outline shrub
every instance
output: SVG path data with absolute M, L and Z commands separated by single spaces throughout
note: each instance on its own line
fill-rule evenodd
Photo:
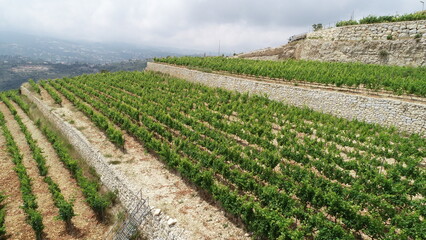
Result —
M 389 53 L 385 50 L 381 50 L 379 53 L 379 57 L 382 59 L 386 59 L 389 55 Z
M 3 202 L 6 198 L 7 197 L 0 192 L 0 239 L 2 239 L 2 235 L 3 237 L 6 233 L 6 230 L 4 225 L 6 212 L 5 211 L 5 204 L 4 206 Z
M 379 18 L 375 16 L 371 15 L 368 16 L 364 18 L 359 21 L 360 24 L 366 24 L 379 23 Z
M 348 20 L 346 21 L 340 21 L 336 23 L 336 27 L 346 26 L 353 25 L 358 25 L 359 23 L 355 20 Z
M 36 82 L 32 79 L 29 79 L 29 83 L 33 90 L 34 89 L 39 95 L 40 93 L 40 89 Z
M 32 186 L 31 179 L 27 173 L 25 166 L 22 164 L 22 160 L 23 156 L 20 152 L 18 147 L 11 133 L 6 126 L 6 122 L 3 115 L 0 111 L 0 124 L 3 131 L 3 135 L 6 140 L 6 144 L 9 155 L 12 159 L 12 161 L 15 165 L 14 169 L 18 177 L 20 184 L 20 189 L 22 196 L 23 204 L 22 208 L 27 216 L 27 222 L 31 225 L 34 230 L 36 235 L 36 239 L 41 239 L 42 237 L 44 226 L 42 220 L 42 215 L 37 210 L 36 196 L 32 193 Z
M 377 21 L 381 23 L 384 22 L 391 22 L 395 21 L 396 18 L 393 16 L 379 16 L 381 17 L 377 17 Z
M 42 221 L 43 219 L 42 215 L 37 211 L 33 209 L 28 209 L 27 212 L 28 215 L 27 220 L 34 230 L 36 234 L 36 239 L 42 239 L 43 232 L 44 226 Z
M 418 12 L 418 13 L 407 14 L 403 15 L 396 18 L 397 21 L 408 21 L 425 20 L 426 18 L 426 11 L 422 12 Z
M 83 194 L 86 199 L 86 201 L 100 219 L 103 220 L 105 216 L 106 210 L 111 204 L 111 203 L 107 197 L 100 194 L 98 191 L 99 185 L 95 182 L 91 181 L 84 176 L 81 169 L 78 164 L 76 160 L 71 157 L 63 142 L 60 140 L 56 134 L 45 126 L 41 126 L 41 125 L 37 120 L 37 125 L 42 131 L 52 145 L 58 155 L 60 159 L 65 165 L 72 175 L 74 179 L 76 179 L 77 183 L 82 190 Z M 66 214 L 70 214 L 70 212 L 66 212 Z
M 312 27 L 314 31 L 317 31 L 323 29 L 323 25 L 320 23 L 316 24 L 313 24 Z
M 395 22 L 408 21 L 425 20 L 426 18 L 426 11 L 422 12 L 420 12 L 398 16 L 399 15 L 393 16 L 376 16 L 370 15 L 359 20 L 359 22 L 355 20 L 340 21 L 336 23 L 336 27 L 347 26 L 351 25 L 364 24 L 384 23 L 387 22 Z

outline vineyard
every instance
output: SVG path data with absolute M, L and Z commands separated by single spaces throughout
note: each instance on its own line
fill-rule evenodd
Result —
M 352 20 L 340 21 L 336 23 L 336 27 L 347 26 L 351 25 L 380 23 L 397 22 L 412 21 L 425 20 L 426 18 L 426 14 L 425 10 L 420 12 L 412 13 L 408 14 L 392 16 L 378 16 L 370 15 L 359 20 L 360 21 Z
M 426 159 L 426 140 L 417 135 L 402 135 L 393 128 L 388 128 L 356 121 L 349 121 L 303 108 L 292 107 L 260 96 L 254 96 L 210 88 L 152 72 L 122 72 L 90 75 L 33 83 L 31 88 L 36 91 L 40 86 L 48 92 L 57 104 L 61 104 L 61 95 L 69 101 L 98 127 L 117 148 L 123 148 L 126 140 L 125 134 L 132 136 L 183 177 L 199 187 L 220 204 L 227 212 L 240 219 L 255 237 L 271 239 L 302 239 L 306 238 L 327 239 L 426 239 L 425 215 L 426 173 L 424 167 Z M 86 186 L 85 180 L 79 180 L 78 170 L 73 170 L 73 162 L 68 159 L 63 162 L 76 178 L 78 186 Z M 8 97 L 25 110 L 25 105 L 17 95 L 2 98 L 8 107 Z M 103 209 L 107 204 L 95 201 L 93 209 Z M 56 138 L 49 137 L 49 132 L 41 128 L 54 147 Z M 215 61 L 225 61 L 220 58 L 208 58 L 213 65 Z M 228 66 L 223 62 L 215 62 L 219 65 Z
M 155 59 L 156 62 L 166 63 L 186 66 L 199 69 L 205 71 L 222 71 L 234 74 L 240 74 L 258 77 L 265 77 L 287 81 L 304 81 L 329 85 L 362 88 L 391 91 L 395 94 L 412 94 L 423 97 L 426 97 L 426 68 L 422 67 L 418 67 L 382 66 L 378 65 L 355 63 L 325 62 L 298 60 L 272 61 L 251 60 L 247 59 L 215 57 L 170 57 L 168 58 Z
M 111 204 L 110 195 L 104 195 L 100 193 L 100 185 L 83 172 L 79 162 L 70 155 L 69 150 L 55 132 L 40 121 L 33 122 L 30 117 L 30 107 L 15 91 L 0 92 L 0 120 L 1 132 L 0 139 L 2 147 L 0 151 L 2 171 L 0 189 L 0 238 L 15 239 L 75 239 L 85 237 L 92 239 L 102 239 L 109 226 L 102 224 L 106 214 L 106 210 Z M 96 224 L 98 228 L 92 229 Z

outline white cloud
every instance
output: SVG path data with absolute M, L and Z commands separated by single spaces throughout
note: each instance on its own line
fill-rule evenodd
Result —
M 137 44 L 197 49 L 216 52 L 220 39 L 223 51 L 232 52 L 238 52 L 284 44 L 289 36 L 308 30 L 313 23 L 333 24 L 337 21 L 349 18 L 354 11 L 356 19 L 371 14 L 377 15 L 413 12 L 422 8 L 418 1 L 397 0 L 391 1 L 380 0 L 376 1 L 364 0 L 320 0 L 316 1 L 304 0 L 293 1 L 287 0 L 215 0 L 89 0 L 0 0 L 0 30 L 4 29 L 63 38 L 111 42 L 123 42 Z

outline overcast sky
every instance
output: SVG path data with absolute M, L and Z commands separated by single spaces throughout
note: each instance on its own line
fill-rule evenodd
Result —
M 240 52 L 284 44 L 291 35 L 309 31 L 313 23 L 321 23 L 327 26 L 341 20 L 348 20 L 354 12 L 355 20 L 368 15 L 390 15 L 408 13 L 421 10 L 422 6 L 419 0 L 266 0 L 0 0 L 0 30 L 22 32 L 65 39 L 82 40 L 101 42 L 122 42 L 140 45 L 161 46 L 178 48 L 197 49 L 203 51 L 217 51 L 220 40 L 222 51 L 231 52 Z

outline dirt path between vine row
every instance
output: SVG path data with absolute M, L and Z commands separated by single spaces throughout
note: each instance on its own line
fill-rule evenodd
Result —
M 6 142 L 2 131 L 0 128 L 0 192 L 7 196 L 7 197 L 3 203 L 6 205 L 6 212 L 5 221 L 6 235 L 7 239 L 13 240 L 14 239 L 31 239 L 35 237 L 35 234 L 30 225 L 26 223 L 26 216 L 22 208 L 19 207 L 23 205 L 22 195 L 20 191 L 20 186 L 19 179 L 17 175 L 13 169 L 15 166 L 12 161 L 12 160 L 7 151 Z M 0 105 L 4 105 L 2 102 Z
M 169 171 L 164 163 L 146 152 L 145 148 L 141 144 L 128 134 L 124 134 L 125 140 L 125 152 L 118 149 L 108 140 L 104 133 L 97 128 L 84 114 L 77 110 L 66 98 L 61 95 L 63 101 L 61 107 L 53 102 L 52 98 L 48 95 L 46 91 L 42 90 L 41 95 L 44 102 L 55 110 L 52 110 L 77 129 L 82 132 L 93 145 L 100 150 L 112 167 L 122 172 L 137 189 L 141 189 L 144 197 L 148 197 L 151 206 L 158 208 L 167 215 L 177 220 L 177 226 L 186 230 L 191 239 L 250 239 L 250 235 L 226 217 L 224 212 L 219 208 L 200 197 L 196 189 L 185 183 L 182 178 Z
M 9 110 L 4 104 L 0 105 L 0 110 L 4 115 L 7 122 L 7 126 L 11 133 L 23 157 L 22 162 L 26 168 L 28 174 L 32 181 L 32 190 L 37 199 L 38 210 L 43 217 L 43 221 L 45 237 L 47 239 L 60 239 L 63 234 L 60 234 L 66 230 L 63 223 L 54 219 L 58 215 L 58 209 L 55 207 L 46 183 L 43 182 L 43 177 L 40 177 L 36 163 L 33 159 L 30 149 L 26 141 L 24 134 L 22 133 L 18 124 Z
M 30 118 L 14 103 L 12 103 L 17 110 L 19 115 L 34 139 L 37 139 L 38 146 L 43 149 L 43 152 L 46 159 L 46 164 L 49 168 L 49 176 L 58 184 L 65 199 L 74 199 L 74 211 L 77 215 L 72 220 L 75 230 L 72 234 L 64 234 L 60 239 L 72 239 L 76 238 L 81 239 L 104 239 L 105 233 L 109 230 L 108 226 L 99 222 L 90 207 L 85 203 L 85 199 L 75 180 L 60 160 L 52 146 Z

